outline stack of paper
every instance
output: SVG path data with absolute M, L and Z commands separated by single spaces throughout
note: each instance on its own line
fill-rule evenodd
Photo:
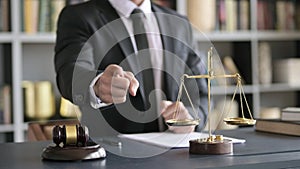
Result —
M 189 147 L 189 140 L 191 140 L 203 138 L 207 138 L 209 134 L 205 133 L 202 133 L 196 132 L 185 134 L 177 134 L 170 132 L 155 132 L 153 133 L 130 134 L 123 134 L 119 135 L 119 137 L 133 140 L 161 147 L 168 148 L 182 148 Z M 226 139 L 232 140 L 233 143 L 243 143 L 246 141 L 243 139 L 239 139 L 227 137 L 223 138 Z

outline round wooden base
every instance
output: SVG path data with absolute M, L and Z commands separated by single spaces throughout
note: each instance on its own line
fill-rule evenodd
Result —
M 232 141 L 228 140 L 224 140 L 220 142 L 216 141 L 211 142 L 207 141 L 191 140 L 188 142 L 190 143 L 189 152 L 192 154 L 208 154 L 215 155 L 228 154 L 233 152 L 233 145 Z
M 70 147 L 61 147 L 57 146 L 54 144 L 47 146 L 43 151 L 42 155 L 43 159 L 47 160 L 66 161 L 88 160 L 95 159 L 106 158 L 106 152 L 104 148 L 99 145 L 95 143 L 88 144 L 88 145 L 84 147 L 68 146 Z

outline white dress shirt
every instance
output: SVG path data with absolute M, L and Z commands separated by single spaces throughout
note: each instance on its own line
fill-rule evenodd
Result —
M 151 9 L 151 4 L 150 0 L 144 0 L 140 6 L 138 6 L 130 0 L 108 0 L 111 4 L 116 10 L 125 26 L 129 34 L 135 53 L 137 53 L 137 46 L 134 38 L 132 20 L 129 18 L 133 10 L 138 7 L 145 13 L 145 27 L 147 34 L 148 41 L 149 47 L 151 51 L 150 56 L 151 54 L 151 60 L 153 68 L 160 70 L 162 70 L 163 66 L 163 47 L 157 20 Z M 96 109 L 101 108 L 99 107 L 107 106 L 107 104 L 101 102 L 101 101 L 95 94 L 93 87 L 98 79 L 103 74 L 99 74 L 91 83 L 90 86 L 91 106 Z M 161 89 L 161 71 L 154 71 L 155 87 L 157 89 Z

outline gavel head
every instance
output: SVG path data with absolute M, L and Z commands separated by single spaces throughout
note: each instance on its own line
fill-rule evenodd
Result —
M 87 142 L 89 138 L 89 134 L 88 129 L 86 126 L 78 125 L 63 125 L 61 126 L 55 126 L 53 129 L 53 141 L 58 147 L 62 142 L 64 147 L 69 146 L 75 146 L 82 147 L 86 146 Z

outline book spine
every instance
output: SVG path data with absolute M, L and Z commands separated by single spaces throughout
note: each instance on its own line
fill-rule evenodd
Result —
M 5 85 L 3 88 L 3 97 L 4 101 L 3 114 L 3 120 L 4 124 L 11 124 L 12 120 L 11 122 L 11 117 L 12 113 L 11 110 L 11 87 L 9 85 Z
M 237 1 L 235 0 L 227 0 L 225 1 L 226 15 L 226 30 L 229 31 L 236 31 L 237 29 Z
M 50 2 L 52 1 L 49 1 L 41 0 L 39 4 L 39 14 L 38 31 L 41 32 L 49 32 L 50 30 Z
M 272 82 L 272 56 L 270 46 L 268 42 L 260 42 L 259 45 L 259 52 L 258 50 L 259 58 L 259 80 L 261 84 L 271 84 Z
M 30 81 L 23 81 L 22 84 L 23 91 L 24 97 L 23 95 L 24 105 L 24 114 L 26 118 L 30 119 L 34 119 L 35 117 L 35 100 L 34 87 L 34 83 Z
M 277 30 L 285 30 L 286 20 L 285 2 L 286 1 L 278 1 L 280 0 L 276 1 L 276 16 L 277 20 L 276 27 Z
M 53 92 L 52 85 L 49 81 L 38 81 L 40 82 L 35 82 L 35 86 L 34 90 L 35 94 L 35 118 L 40 119 L 46 119 L 54 115 L 55 113 L 55 100 Z
M 52 0 L 50 3 L 50 30 L 51 32 L 55 32 L 57 28 L 57 22 L 59 15 L 61 11 L 64 7 L 66 4 L 67 3 L 63 0 Z
M 38 22 L 38 13 L 39 1 L 37 0 L 24 0 L 24 31 L 27 33 L 35 33 L 37 32 Z
M 286 3 L 285 8 L 286 6 L 286 22 L 285 29 L 288 30 L 295 30 L 295 18 L 294 20 L 295 16 L 295 1 L 291 1 L 292 0 L 284 2 Z
M 0 4 L 1 8 L 0 6 L 1 10 L 0 8 L 1 13 L 0 11 L 1 15 L 1 31 L 6 32 L 10 30 L 9 21 L 10 21 L 9 16 L 10 16 L 10 12 L 9 8 L 10 8 L 9 4 L 9 0 L 1 0 Z
M 81 114 L 82 114 L 78 106 L 75 105 L 68 100 L 62 97 L 61 96 L 60 109 L 60 115 L 63 117 L 68 118 L 72 118 L 77 117 L 75 118 L 79 119 L 81 118 Z
M 239 29 L 242 30 L 249 30 L 250 26 L 250 9 L 249 11 L 250 7 L 249 2 L 248 0 L 239 0 L 239 4 L 238 8 L 239 10 L 237 11 L 239 11 L 238 15 L 239 21 L 238 20 L 239 25 Z
M 257 5 L 257 29 L 260 30 L 264 30 L 265 28 L 265 26 L 264 17 L 265 19 L 264 14 L 264 9 L 263 7 L 265 2 L 261 0 L 258 0 Z

